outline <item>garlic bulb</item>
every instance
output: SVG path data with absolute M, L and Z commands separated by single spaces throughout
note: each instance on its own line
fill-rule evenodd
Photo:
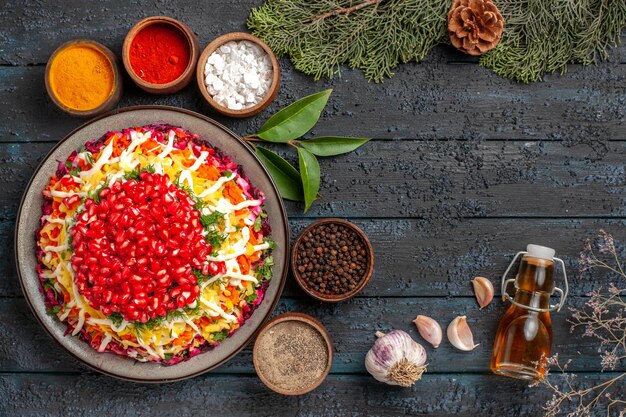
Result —
M 415 324 L 421 336 L 436 349 L 439 346 L 442 340 L 442 331 L 441 327 L 438 322 L 431 318 L 427 316 L 422 315 L 418 315 L 414 321 Z
M 467 316 L 458 316 L 450 323 L 447 329 L 447 336 L 452 345 L 458 349 L 464 351 L 470 351 L 479 345 L 474 343 L 473 336 L 465 317 Z
M 493 298 L 494 294 L 494 289 L 493 285 L 489 279 L 482 277 L 476 277 L 471 281 L 473 286 L 474 292 L 478 303 L 481 309 L 485 307 L 490 304 Z
M 410 387 L 421 378 L 422 374 L 426 371 L 426 352 L 423 347 L 412 339 L 410 335 L 403 331 L 399 330 L 394 330 L 386 334 L 377 331 L 376 335 L 378 338 L 367 354 L 365 360 L 365 365 L 368 372 L 377 380 L 392 385 L 397 385 L 405 387 Z

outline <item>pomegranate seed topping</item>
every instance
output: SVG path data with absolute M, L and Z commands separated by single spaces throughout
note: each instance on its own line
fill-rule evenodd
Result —
M 169 310 L 183 307 L 194 302 L 201 291 L 192 268 L 200 268 L 204 274 L 225 273 L 224 262 L 208 263 L 201 261 L 213 250 L 201 235 L 200 213 L 195 209 L 193 200 L 182 190 L 169 182 L 166 175 L 142 172 L 139 180 L 118 181 L 100 191 L 100 203 L 88 198 L 85 202 L 85 211 L 77 216 L 77 223 L 71 230 L 74 253 L 72 260 L 77 288 L 93 308 L 99 309 L 106 315 L 119 311 L 126 320 L 145 322 L 153 318 L 166 315 Z M 64 203 L 69 206 L 81 201 L 69 196 Z
M 170 296 L 174 298 L 178 297 L 181 294 L 182 290 L 180 287 L 176 287 L 170 292 Z

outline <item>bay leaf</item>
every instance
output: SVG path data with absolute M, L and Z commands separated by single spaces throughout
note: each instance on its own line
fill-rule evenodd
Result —
M 340 136 L 322 136 L 298 142 L 304 148 L 315 155 L 324 157 L 329 156 L 333 156 L 348 153 L 356 149 L 369 141 L 369 138 L 344 137 Z
M 301 176 L 297 169 L 279 155 L 268 149 L 257 146 L 255 152 L 270 174 L 276 185 L 282 197 L 289 200 L 298 201 L 303 201 L 304 199 L 302 180 Z
M 304 193 L 305 208 L 304 210 L 305 214 L 311 206 L 313 202 L 317 197 L 319 190 L 321 177 L 319 164 L 316 158 L 312 153 L 305 149 L 298 147 L 299 162 L 299 166 L 301 174 Z
M 327 102 L 332 90 L 328 89 L 308 96 L 300 99 L 276 113 L 262 125 L 256 136 L 266 141 L 283 143 L 300 137 L 309 131 L 317 122 Z

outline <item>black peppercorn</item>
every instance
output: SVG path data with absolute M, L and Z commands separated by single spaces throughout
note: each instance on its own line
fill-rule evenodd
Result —
M 296 249 L 296 268 L 305 284 L 310 288 L 324 295 L 340 295 L 355 289 L 365 276 L 369 260 L 365 248 L 365 243 L 357 232 L 341 224 L 321 224 L 310 231 L 302 238 Z

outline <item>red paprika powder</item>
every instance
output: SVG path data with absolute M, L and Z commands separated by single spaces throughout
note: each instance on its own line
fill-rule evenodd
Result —
M 139 31 L 132 41 L 129 54 L 131 66 L 136 75 L 145 81 L 156 84 L 164 84 L 174 81 L 183 74 L 190 61 L 190 47 L 184 34 L 177 28 L 171 25 L 158 23 L 147 26 Z

